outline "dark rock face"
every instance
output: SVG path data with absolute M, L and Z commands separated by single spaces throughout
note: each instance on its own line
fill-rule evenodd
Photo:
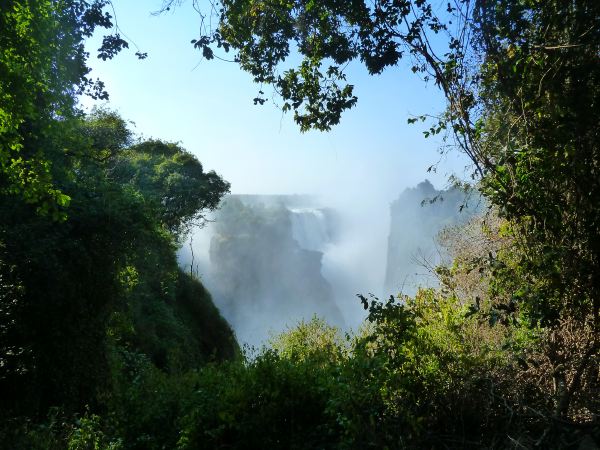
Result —
M 440 250 L 436 244 L 435 239 L 439 232 L 445 227 L 457 224 L 471 217 L 477 208 L 461 208 L 468 200 L 467 195 L 464 191 L 454 188 L 442 191 L 436 190 L 430 182 L 426 180 L 413 188 L 406 189 L 391 205 L 390 210 L 391 214 L 390 233 L 388 239 L 388 247 L 385 283 L 384 287 L 386 292 L 396 294 L 400 292 L 410 295 L 416 291 L 416 284 L 427 284 L 427 266 L 434 266 L 440 262 Z M 469 202 L 477 205 L 478 201 Z
M 302 207 L 297 204 L 301 198 L 293 198 L 269 196 L 262 203 L 259 196 L 229 196 L 224 202 L 215 219 L 214 230 L 210 245 L 210 288 L 219 307 L 237 332 L 241 340 L 256 343 L 267 336 L 268 328 L 282 329 L 287 325 L 294 325 L 299 319 L 309 319 L 315 314 L 326 318 L 333 323 L 342 324 L 342 316 L 334 301 L 331 286 L 321 273 L 323 253 L 319 250 L 332 238 L 333 232 L 326 219 L 333 213 L 313 208 Z

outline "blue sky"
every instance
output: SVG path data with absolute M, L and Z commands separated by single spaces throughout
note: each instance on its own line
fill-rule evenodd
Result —
M 405 188 L 428 178 L 438 187 L 445 186 L 449 174 L 462 173 L 466 161 L 457 154 L 452 154 L 441 162 L 437 174 L 426 173 L 427 167 L 439 160 L 438 141 L 423 138 L 423 125 L 406 125 L 410 115 L 442 111 L 442 96 L 433 84 L 427 86 L 408 69 L 408 61 L 378 77 L 370 77 L 358 64 L 350 68 L 348 79 L 354 85 L 359 101 L 357 106 L 343 116 L 342 123 L 329 133 L 313 132 L 300 134 L 291 114 L 283 114 L 272 102 L 256 107 L 252 101 L 259 87 L 233 63 L 202 60 L 200 53 L 189 42 L 197 36 L 199 19 L 189 2 L 158 17 L 150 13 L 160 7 L 160 1 L 113 0 L 119 27 L 133 43 L 150 56 L 141 62 L 133 54 L 135 47 L 106 62 L 96 59 L 93 50 L 98 47 L 98 38 L 88 42 L 92 75 L 105 81 L 110 95 L 109 107 L 117 110 L 128 120 L 135 122 L 135 130 L 140 135 L 178 142 L 198 157 L 207 170 L 214 170 L 231 183 L 233 193 L 303 193 L 383 204 L 388 204 Z M 82 102 L 87 109 L 95 103 L 84 98 Z

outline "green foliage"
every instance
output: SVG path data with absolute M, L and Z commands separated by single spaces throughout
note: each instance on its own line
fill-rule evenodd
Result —
M 50 408 L 59 405 L 67 421 L 88 407 L 97 412 L 110 396 L 114 373 L 114 359 L 106 357 L 122 344 L 143 356 L 146 349 L 157 362 L 166 351 L 166 344 L 174 348 L 161 364 L 162 371 L 189 370 L 206 360 L 233 357 L 237 348 L 230 331 L 200 284 L 179 273 L 175 258 L 177 235 L 193 218 L 200 217 L 204 208 L 214 208 L 229 185 L 214 173 L 205 174 L 198 160 L 175 145 L 145 142 L 132 149 L 132 136 L 126 122 L 115 113 L 99 109 L 84 119 L 76 108 L 77 95 L 86 93 L 96 98 L 107 98 L 102 82 L 91 81 L 82 39 L 91 36 L 96 27 L 112 28 L 111 16 L 104 11 L 108 1 L 5 1 L 0 7 L 0 394 L 3 399 L 2 421 L 18 416 L 45 417 Z M 69 448 L 112 448 L 117 445 L 104 437 L 98 417 L 92 414 L 81 418 L 70 434 L 52 417 L 43 425 L 25 423 L 22 448 L 51 448 L 67 441 Z M 128 44 L 117 35 L 106 36 L 99 51 L 101 58 L 110 58 Z M 114 176 L 115 167 L 129 167 L 128 177 L 141 181 L 138 185 Z M 146 309 L 160 314 L 143 316 Z
M 207 367 L 200 372 L 199 386 L 193 396 L 192 411 L 183 419 L 183 431 L 178 448 L 218 448 L 222 447 L 239 448 L 257 447 L 282 448 L 322 448 L 332 445 L 324 412 L 327 399 L 327 387 L 332 378 L 326 369 L 317 369 L 310 361 L 296 362 L 280 357 L 272 351 L 266 351 L 246 365 L 231 364 L 219 367 Z
M 78 125 L 80 149 L 69 156 L 70 164 L 54 174 L 71 199 L 68 220 L 58 223 L 10 194 L 1 196 L 0 252 L 2 292 L 0 387 L 4 401 L 3 415 L 45 414 L 49 407 L 60 405 L 67 414 L 81 412 L 87 404 L 95 412 L 105 400 L 111 388 L 111 360 L 107 356 L 107 346 L 120 346 L 130 351 L 148 355 L 156 366 L 167 372 L 190 370 L 211 359 L 219 360 L 234 357 L 237 349 L 231 330 L 215 308 L 209 295 L 199 282 L 180 272 L 176 261 L 177 235 L 164 224 L 164 214 L 157 198 L 169 197 L 172 205 L 185 205 L 171 215 L 169 224 L 175 229 L 183 229 L 182 223 L 198 212 L 192 208 L 213 207 L 228 185 L 213 173 L 204 176 L 200 164 L 189 154 L 163 144 L 173 158 L 146 158 L 128 145 L 132 142 L 126 124 L 118 115 L 105 111 L 98 111 Z M 129 166 L 132 179 L 143 180 L 145 173 L 158 173 L 165 180 L 194 179 L 184 192 L 159 183 L 134 185 L 114 177 L 115 165 Z M 193 195 L 193 202 L 182 197 Z
M 209 293 L 200 281 L 179 270 L 177 281 L 177 288 L 175 308 L 176 313 L 182 322 L 189 330 L 194 339 L 194 347 L 201 353 L 200 361 L 213 360 L 219 361 L 235 359 L 239 356 L 239 349 L 233 333 L 231 329 L 214 304 Z
M 176 144 L 159 141 L 147 141 L 135 145 L 124 151 L 119 153 L 114 162 L 114 169 L 110 177 L 117 182 L 129 185 L 143 194 L 147 204 L 160 218 L 162 224 L 172 233 L 181 234 L 194 224 L 203 224 L 205 210 L 215 209 L 223 195 L 229 191 L 229 183 L 225 182 L 213 171 L 205 173 L 201 164 L 194 156 Z
M 57 408 L 51 408 L 44 423 L 33 423 L 27 418 L 21 417 L 13 419 L 5 428 L 0 429 L 0 445 L 4 448 L 15 450 L 118 450 L 123 449 L 120 439 L 110 439 L 103 430 L 102 419 L 97 415 L 86 413 L 82 416 L 69 419 Z
M 80 127 L 80 132 L 87 141 L 88 146 L 95 151 L 92 152 L 86 147 L 87 152 L 80 154 L 81 157 L 95 159 L 100 163 L 118 155 L 118 153 L 133 144 L 133 140 L 132 133 L 124 119 L 115 112 L 106 109 L 98 108 L 94 108 L 90 114 L 86 117 L 84 122 Z
M 262 350 L 254 359 L 225 365 L 205 367 L 200 373 L 191 411 L 183 421 L 181 448 L 243 448 L 266 445 L 270 448 L 372 448 L 477 447 L 495 443 L 509 423 L 494 416 L 503 408 L 492 390 L 502 388 L 496 371 L 510 370 L 510 356 L 502 349 L 510 333 L 488 333 L 488 326 L 465 314 L 467 308 L 458 305 L 455 298 L 445 298 L 432 291 L 421 291 L 416 297 L 382 303 L 373 298 L 368 302 L 370 326 L 357 337 L 345 339 L 316 318 L 272 339 L 273 348 Z M 262 422 L 270 424 L 256 433 Z
M 219 50 L 235 52 L 235 59 L 245 71 L 249 72 L 257 84 L 272 84 L 284 100 L 283 111 L 293 110 L 295 120 L 303 132 L 311 129 L 328 130 L 339 122 L 342 112 L 356 105 L 357 99 L 353 92 L 353 86 L 346 81 L 344 70 L 348 63 L 354 60 L 361 60 L 371 74 L 379 74 L 386 68 L 395 66 L 405 53 L 420 56 L 429 50 L 425 32 L 438 33 L 447 27 L 437 18 L 429 2 L 423 1 L 379 2 L 372 8 L 363 2 L 309 1 L 266 2 L 261 0 L 223 0 L 212 10 L 220 12 L 217 18 L 219 26 L 191 42 L 208 59 L 212 59 Z M 297 67 L 279 69 L 295 50 L 302 58 Z M 441 73 L 447 66 L 435 60 L 435 69 Z M 261 90 L 254 103 L 265 103 L 265 99 Z M 418 61 L 413 65 L 413 70 L 426 72 Z M 164 8 L 168 8 L 174 1 L 164 1 Z
M 466 446 L 483 439 L 487 429 L 486 416 L 486 379 L 495 367 L 507 367 L 506 357 L 501 350 L 502 340 L 487 334 L 475 319 L 466 317 L 466 309 L 460 305 L 454 297 L 444 297 L 431 290 L 421 291 L 413 298 L 404 297 L 400 302 L 391 297 L 386 303 L 370 300 L 368 320 L 372 323 L 372 329 L 357 342 L 356 359 L 363 364 L 368 362 L 368 372 L 363 369 L 362 374 L 376 377 L 374 385 L 379 386 L 379 404 L 371 414 L 388 432 L 379 434 L 377 446 L 410 447 L 419 441 L 423 447 L 431 439 L 439 445 L 446 439 L 462 439 Z M 404 431 L 399 435 L 391 431 L 396 427 Z M 500 421 L 493 426 L 502 426 Z
M 325 321 L 314 316 L 309 322 L 302 321 L 293 328 L 284 333 L 274 336 L 269 343 L 271 348 L 280 356 L 289 360 L 302 362 L 310 360 L 312 364 L 317 364 L 319 360 L 324 364 L 328 364 L 338 362 L 347 357 L 349 350 L 349 345 L 342 337 L 338 329 L 327 325 Z
M 46 0 L 33 2 L 19 1 L 4 2 L 0 9 L 0 113 L 0 192 L 4 195 L 13 195 L 36 207 L 38 211 L 55 219 L 65 219 L 64 208 L 69 202 L 69 196 L 62 191 L 55 180 L 57 166 L 65 165 L 64 154 L 74 150 L 70 141 L 73 131 L 73 121 L 77 115 L 75 107 L 75 94 L 86 93 L 95 98 L 107 98 L 103 83 L 88 78 L 87 56 L 82 43 L 84 38 L 91 36 L 96 28 L 112 28 L 111 16 L 103 10 L 108 2 L 104 0 L 85 1 L 79 0 L 57 1 Z M 117 53 L 120 48 L 117 42 L 106 41 L 101 50 Z
M 100 427 L 100 417 L 96 415 L 86 415 L 76 421 L 76 426 L 71 433 L 68 439 L 67 446 L 67 450 L 120 450 L 123 448 L 119 440 L 109 441 Z
M 61 450 L 65 448 L 66 434 L 64 418 L 59 409 L 53 407 L 48 413 L 45 421 L 41 423 L 34 422 L 31 418 L 25 417 L 17 417 L 4 422 L 0 428 L 0 448 L 4 449 L 23 450 Z
M 177 423 L 182 427 L 178 448 L 243 448 L 267 446 L 271 448 L 325 448 L 348 449 L 379 448 L 511 448 L 517 442 L 527 449 L 538 443 L 546 448 L 565 448 L 568 442 L 578 443 L 582 436 L 574 429 L 556 423 L 548 428 L 548 386 L 541 383 L 549 374 L 539 365 L 544 358 L 543 347 L 550 344 L 540 332 L 532 333 L 529 327 L 513 324 L 492 326 L 473 315 L 453 296 L 445 296 L 433 290 L 420 291 L 414 298 L 391 299 L 386 302 L 362 297 L 367 306 L 369 326 L 353 338 L 342 339 L 336 331 L 316 318 L 272 339 L 273 348 L 265 348 L 249 360 L 204 367 L 199 373 L 186 415 Z M 594 402 L 588 398 L 588 408 Z
M 482 181 L 485 194 L 510 221 L 517 249 L 503 261 L 507 270 L 499 274 L 515 297 L 535 319 L 545 324 L 556 323 L 564 313 L 582 317 L 597 313 L 600 308 L 598 282 L 600 194 L 597 169 L 599 158 L 597 136 L 598 124 L 594 107 L 599 98 L 600 65 L 597 57 L 600 41 L 597 23 L 600 12 L 598 3 L 591 1 L 566 2 L 552 1 L 543 3 L 523 2 L 500 9 L 491 4 L 480 11 L 481 39 L 486 55 L 481 68 L 480 89 L 484 112 L 478 128 L 482 149 L 491 161 L 490 173 Z
M 368 308 L 368 325 L 356 336 L 343 338 L 338 331 L 316 318 L 273 338 L 273 348 L 264 348 L 252 357 L 205 365 L 194 371 L 165 372 L 157 367 L 146 353 L 126 348 L 122 342 L 109 347 L 112 386 L 105 401 L 108 412 L 103 418 L 87 414 L 80 419 L 59 421 L 52 419 L 45 425 L 29 426 L 14 443 L 45 439 L 58 449 L 77 444 L 139 449 L 180 448 L 325 448 L 348 449 L 377 448 L 507 448 L 519 441 L 524 447 L 537 442 L 548 448 L 564 448 L 565 442 L 580 442 L 581 435 L 568 428 L 555 427 L 546 432 L 547 386 L 538 383 L 545 375 L 537 369 L 530 374 L 522 369 L 522 364 L 543 363 L 544 336 L 530 333 L 529 328 L 516 325 L 492 326 L 473 315 L 467 314 L 468 306 L 460 304 L 457 298 L 426 289 L 413 298 L 391 299 L 386 302 L 363 298 Z
M 113 435 L 122 440 L 124 448 L 133 449 L 152 449 L 175 448 L 179 437 L 179 419 L 188 411 L 191 397 L 197 383 L 197 377 L 193 371 L 182 373 L 169 374 L 157 367 L 146 354 L 112 345 L 110 349 L 111 377 L 112 385 L 105 402 L 107 409 L 110 413 L 106 419 L 107 427 Z
M 178 448 L 242 448 L 266 446 L 270 448 L 332 448 L 337 439 L 333 429 L 338 428 L 331 420 L 327 411 L 327 406 L 340 364 L 345 357 L 345 345 L 337 330 L 328 326 L 321 320 L 315 318 L 307 323 L 303 323 L 283 334 L 273 338 L 274 349 L 263 349 L 255 358 L 218 366 L 207 366 L 200 371 L 189 415 L 182 420 L 182 434 Z

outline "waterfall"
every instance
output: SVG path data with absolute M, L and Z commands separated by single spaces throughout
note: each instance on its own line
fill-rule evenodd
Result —
M 331 238 L 326 217 L 322 210 L 314 208 L 289 208 L 292 228 L 292 236 L 301 248 L 307 250 L 322 251 L 327 243 L 331 242 Z

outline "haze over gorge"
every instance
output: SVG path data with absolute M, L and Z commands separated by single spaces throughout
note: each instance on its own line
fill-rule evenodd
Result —
M 241 344 L 260 345 L 272 335 L 294 326 L 301 320 L 308 321 L 315 315 L 344 330 L 357 328 L 366 316 L 355 294 L 372 294 L 382 299 L 399 293 L 414 294 L 417 285 L 436 284 L 427 268 L 440 262 L 441 255 L 435 238 L 442 228 L 466 220 L 472 213 L 459 207 L 466 202 L 465 193 L 457 189 L 437 191 L 428 180 L 415 187 L 406 189 L 389 207 L 389 222 L 382 228 L 388 232 L 377 232 L 369 227 L 365 215 L 355 213 L 362 207 L 357 203 L 355 211 L 349 211 L 341 205 L 325 204 L 317 196 L 299 195 L 230 195 L 225 198 L 206 227 L 194 230 L 190 239 L 179 252 L 180 266 L 200 277 L 211 293 L 217 306 L 234 329 Z

